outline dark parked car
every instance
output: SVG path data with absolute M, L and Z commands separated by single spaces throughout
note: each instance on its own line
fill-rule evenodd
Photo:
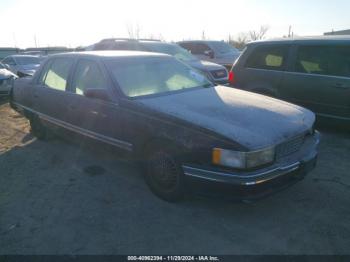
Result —
M 226 68 L 218 64 L 206 61 L 199 60 L 198 58 L 192 55 L 185 49 L 176 44 L 163 42 L 157 40 L 139 39 L 140 40 L 130 39 L 113 38 L 111 39 L 104 39 L 97 43 L 91 46 L 91 50 L 132 50 L 150 52 L 164 53 L 173 56 L 183 62 L 202 72 L 207 76 L 209 80 L 217 84 L 228 84 L 228 72 Z
M 233 86 L 242 89 L 272 96 L 304 106 L 315 112 L 319 116 L 343 121 L 350 123 L 350 37 L 332 37 L 305 38 L 261 41 L 248 44 L 247 48 L 233 67 L 230 73 L 230 80 Z
M 1 61 L 6 67 L 9 70 L 15 74 L 19 77 L 32 76 L 35 72 L 38 67 L 39 67 L 42 60 L 37 56 L 27 55 L 12 55 L 7 57 Z
M 53 55 L 48 58 L 33 78 L 23 78 L 15 82 L 12 95 L 11 106 L 22 113 L 30 120 L 33 134 L 39 138 L 47 138 L 48 130 L 63 134 L 62 130 L 68 131 L 109 144 L 121 149 L 144 162 L 146 180 L 152 191 L 163 199 L 171 201 L 182 199 L 187 181 L 196 179 L 213 183 L 233 185 L 246 190 L 280 185 L 278 181 L 285 185 L 300 179 L 315 166 L 317 154 L 318 134 L 313 128 L 315 117 L 313 113 L 303 108 L 260 95 L 224 86 L 215 86 L 197 71 L 168 55 L 144 52 L 100 51 Z
M 231 68 L 233 63 L 240 55 L 240 51 L 229 44 L 223 41 L 203 40 L 190 40 L 178 42 L 179 45 L 189 51 L 199 59 L 219 64 L 225 66 L 229 71 Z

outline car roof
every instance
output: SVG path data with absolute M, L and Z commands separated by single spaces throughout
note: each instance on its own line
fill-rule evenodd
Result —
M 178 43 L 210 43 L 225 42 L 222 40 L 187 40 L 183 41 L 179 41 Z
M 74 52 L 66 53 L 54 54 L 49 57 L 86 57 L 98 59 L 123 58 L 126 57 L 171 57 L 170 55 L 158 53 L 149 52 L 133 51 L 118 51 L 120 50 L 113 51 L 115 50 L 111 51 L 107 50 L 109 51 L 92 51 Z
M 138 40 L 139 43 L 144 44 L 142 43 L 149 44 L 162 45 L 166 45 L 177 46 L 179 45 L 175 43 L 164 42 L 160 41 L 146 40 Z
M 307 43 L 349 43 L 350 41 L 350 36 L 342 35 L 344 36 L 307 36 L 303 37 L 283 38 L 279 38 L 263 40 L 260 40 L 248 43 L 247 45 L 254 45 L 275 44 L 279 44 L 277 43 L 286 44 Z
M 16 58 L 21 57 L 25 57 L 38 58 L 38 56 L 34 55 L 28 55 L 22 54 L 24 55 L 20 54 L 17 54 L 13 55 L 6 56 L 9 57 Z

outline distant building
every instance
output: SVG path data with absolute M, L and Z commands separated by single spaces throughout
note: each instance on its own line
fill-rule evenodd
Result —
M 24 53 L 35 55 L 48 55 L 58 53 L 62 53 L 75 51 L 74 50 L 73 48 L 61 47 L 34 47 L 32 48 L 27 48 L 23 50 L 23 54 Z
M 350 29 L 346 30 L 336 31 L 326 32 L 325 31 L 324 35 L 350 35 Z

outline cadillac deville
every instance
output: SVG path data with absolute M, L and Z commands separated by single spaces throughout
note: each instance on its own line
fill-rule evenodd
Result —
M 143 162 L 145 179 L 151 190 L 162 199 L 169 201 L 181 200 L 187 191 L 188 181 L 197 181 L 232 186 L 232 190 L 239 188 L 244 190 L 280 185 L 279 180 L 284 186 L 294 181 L 301 180 L 316 164 L 319 135 L 314 129 L 315 115 L 310 111 L 298 106 L 261 95 L 223 86 L 215 86 L 199 72 L 168 55 L 152 53 L 120 51 L 96 51 L 53 55 L 42 65 L 32 78 L 17 79 L 11 94 L 11 106 L 29 119 L 33 135 L 40 139 L 47 139 L 49 131 L 61 134 L 67 131 L 114 146 L 128 153 L 134 158 Z

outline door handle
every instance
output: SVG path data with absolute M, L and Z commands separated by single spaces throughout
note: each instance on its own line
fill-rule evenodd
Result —
M 76 110 L 77 108 L 77 106 L 75 105 L 68 105 L 68 109 L 71 110 Z

